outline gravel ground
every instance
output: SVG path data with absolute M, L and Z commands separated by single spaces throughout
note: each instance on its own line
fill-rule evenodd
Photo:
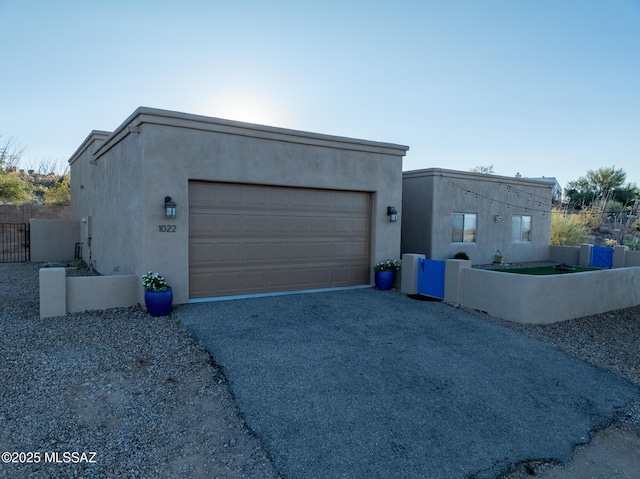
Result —
M 18 462 L 0 463 L 0 478 L 100 478 L 105 477 L 152 478 L 278 478 L 272 462 L 257 439 L 248 430 L 230 394 L 224 376 L 212 359 L 171 317 L 153 318 L 140 308 L 123 308 L 106 311 L 69 314 L 65 317 L 39 319 L 38 270 L 40 263 L 0 264 L 0 452 L 41 453 L 12 457 Z M 73 451 L 81 454 L 64 456 Z M 29 459 L 35 462 L 20 464 Z
M 110 477 L 145 478 L 279 478 L 263 446 L 248 430 L 230 394 L 224 377 L 212 358 L 171 317 L 153 318 L 139 307 L 71 314 L 58 318 L 39 319 L 38 270 L 40 263 L 0 264 L 0 451 L 40 453 L 40 463 L 19 464 L 28 457 L 15 457 L 16 463 L 0 463 L 0 478 L 93 478 Z M 549 325 L 523 325 L 487 318 L 544 341 L 600 367 L 608 369 L 640 386 L 640 306 Z M 640 406 L 635 405 L 614 427 L 640 432 Z M 548 468 L 548 463 L 530 463 L 508 478 L 529 477 Z M 78 459 L 96 461 L 76 463 L 73 455 L 65 462 L 64 452 L 92 453 Z M 45 457 L 61 463 L 44 463 Z

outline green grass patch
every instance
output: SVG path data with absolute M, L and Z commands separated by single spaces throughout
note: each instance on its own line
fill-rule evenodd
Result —
M 511 273 L 523 274 L 536 275 L 547 275 L 564 274 L 602 270 L 602 268 L 587 267 L 575 266 L 572 271 L 560 271 L 554 266 L 541 266 L 543 267 L 523 268 L 501 269 L 495 271 Z

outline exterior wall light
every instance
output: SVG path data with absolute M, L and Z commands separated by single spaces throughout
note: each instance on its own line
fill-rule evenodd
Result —
M 501 221 L 502 217 L 498 214 L 495 214 L 494 216 L 494 220 L 496 223 L 500 221 Z
M 392 206 L 388 206 L 387 209 L 387 214 L 389 217 L 389 221 L 392 222 L 397 222 L 397 210 Z
M 166 196 L 164 204 L 165 208 L 165 214 L 166 218 L 175 218 L 176 216 L 176 203 L 172 200 L 170 196 Z

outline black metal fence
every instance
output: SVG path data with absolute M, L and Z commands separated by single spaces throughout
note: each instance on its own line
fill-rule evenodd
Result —
M 26 262 L 30 261 L 30 246 L 29 225 L 25 223 L 0 223 L 0 263 L 21 262 Z

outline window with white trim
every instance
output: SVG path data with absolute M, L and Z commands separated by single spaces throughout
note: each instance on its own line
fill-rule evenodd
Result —
M 524 215 L 512 215 L 512 241 L 517 242 L 531 242 L 531 233 L 532 217 Z
M 475 243 L 476 241 L 476 231 L 477 215 L 468 213 L 452 213 L 452 223 L 451 242 L 456 243 L 468 243 L 466 242 Z

